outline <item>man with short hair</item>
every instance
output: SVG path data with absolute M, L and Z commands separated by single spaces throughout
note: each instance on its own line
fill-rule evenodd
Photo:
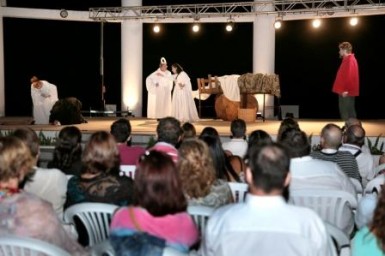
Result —
M 337 163 L 340 167 L 345 173 L 348 177 L 356 179 L 361 183 L 361 176 L 358 169 L 357 161 L 351 153 L 343 151 L 338 150 L 342 142 L 342 131 L 340 127 L 333 123 L 329 123 L 323 127 L 320 138 L 320 142 L 321 150 L 311 152 L 311 156 L 314 158 L 333 162 Z
M 336 76 L 332 91 L 338 95 L 339 101 L 339 110 L 342 120 L 346 120 L 351 117 L 356 117 L 355 102 L 355 97 L 359 96 L 359 73 L 358 64 L 354 54 L 352 52 L 353 46 L 348 42 L 343 42 L 339 44 L 339 54 L 342 61 Z
M 228 205 L 220 208 L 210 216 L 200 250 L 203 255 L 224 255 L 283 255 L 287 256 L 316 255 L 335 255 L 330 244 L 324 223 L 313 210 L 297 206 L 287 204 L 282 195 L 285 188 L 289 185 L 291 176 L 289 171 L 290 159 L 284 148 L 277 144 L 272 144 L 252 151 L 249 166 L 246 171 L 246 178 L 249 188 L 245 203 Z
M 145 152 L 145 148 L 138 146 L 131 146 L 131 125 L 129 120 L 125 118 L 121 118 L 111 124 L 110 132 L 114 137 L 117 143 L 120 155 L 120 165 L 136 165 L 140 156 Z
M 348 127 L 343 137 L 343 143 L 339 150 L 342 151 L 347 151 L 351 153 L 357 161 L 358 167 L 362 180 L 363 187 L 365 187 L 368 182 L 374 178 L 375 174 L 373 170 L 374 168 L 374 163 L 373 156 L 368 152 L 362 150 L 363 144 L 364 146 L 366 133 L 363 127 L 359 125 L 353 125 Z
M 179 158 L 178 149 L 177 151 L 176 146 L 181 139 L 182 133 L 180 122 L 176 118 L 172 117 L 167 117 L 160 119 L 156 129 L 157 135 L 157 142 L 154 146 L 149 149 L 152 150 L 156 150 L 164 152 L 169 155 L 173 159 L 174 163 L 177 163 Z
M 232 135 L 230 141 L 222 143 L 222 146 L 225 151 L 228 151 L 232 153 L 232 155 L 236 155 L 242 158 L 245 156 L 247 149 L 248 145 L 246 140 L 246 124 L 244 120 L 240 119 L 236 119 L 231 122 L 231 127 L 230 127 Z

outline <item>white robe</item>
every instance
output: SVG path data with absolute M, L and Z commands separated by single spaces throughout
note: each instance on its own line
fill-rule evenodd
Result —
M 192 92 L 192 87 L 190 79 L 186 72 L 182 71 L 179 75 L 174 75 L 174 79 L 175 85 L 173 93 L 172 104 L 172 111 L 171 115 L 182 122 L 193 122 L 198 120 L 199 118 L 196 107 L 193 97 Z M 182 88 L 179 84 L 185 85 Z
M 33 105 L 33 115 L 35 124 L 49 124 L 49 120 L 50 112 L 53 106 L 58 99 L 57 89 L 55 85 L 41 79 L 42 86 L 39 90 L 31 85 L 31 94 Z
M 146 86 L 148 93 L 147 116 L 149 118 L 162 118 L 171 115 L 171 92 L 173 84 L 173 79 L 170 71 L 167 70 L 164 72 L 158 69 L 146 78 Z M 163 76 L 156 75 L 159 73 L 163 75 Z

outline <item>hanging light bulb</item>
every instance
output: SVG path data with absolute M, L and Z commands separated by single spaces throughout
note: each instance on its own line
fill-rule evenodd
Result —
M 282 23 L 281 20 L 276 20 L 274 24 L 275 29 L 280 29 L 282 27 Z
M 153 26 L 153 30 L 155 33 L 159 33 L 160 32 L 160 28 L 159 24 L 156 24 Z
M 198 23 L 194 23 L 192 27 L 192 31 L 195 33 L 199 32 L 200 28 L 200 25 Z
M 349 19 L 351 20 L 349 22 L 351 26 L 356 26 L 358 23 L 358 18 L 357 17 L 353 17 Z
M 230 23 L 227 23 L 226 27 L 226 31 L 231 32 L 233 29 L 233 22 L 228 22 Z
M 321 25 L 321 20 L 317 18 L 318 19 L 314 19 L 312 22 L 312 26 L 315 28 L 319 28 Z

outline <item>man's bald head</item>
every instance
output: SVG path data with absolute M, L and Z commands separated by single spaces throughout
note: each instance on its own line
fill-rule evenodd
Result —
M 321 146 L 324 148 L 328 148 L 339 149 L 337 148 L 341 145 L 342 139 L 342 131 L 340 127 L 335 124 L 331 123 L 325 125 L 321 132 Z
M 344 143 L 352 144 L 361 147 L 363 146 L 365 142 L 365 138 L 366 134 L 365 131 L 362 126 L 358 125 L 353 125 L 349 127 L 348 127 L 344 136 Z

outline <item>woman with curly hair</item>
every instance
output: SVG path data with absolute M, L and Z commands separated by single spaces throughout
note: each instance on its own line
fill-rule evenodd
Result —
M 352 241 L 352 256 L 365 255 L 376 256 L 385 255 L 385 189 L 382 189 L 380 193 L 376 208 L 374 212 L 372 221 L 370 222 L 368 226 L 365 226 L 358 231 Z
M 56 145 L 54 151 L 53 160 L 48 163 L 48 168 L 56 168 L 68 175 L 75 175 L 79 176 L 81 171 L 82 166 L 81 159 L 82 149 L 81 145 L 82 135 L 80 130 L 75 126 L 67 126 L 60 130 Z
M 231 190 L 227 182 L 224 180 L 216 178 L 216 173 L 210 151 L 206 143 L 198 139 L 187 139 L 182 142 L 179 149 L 180 159 L 178 165 L 178 169 L 182 182 L 182 184 L 190 205 L 201 205 L 218 208 L 218 207 L 232 202 L 232 197 Z

